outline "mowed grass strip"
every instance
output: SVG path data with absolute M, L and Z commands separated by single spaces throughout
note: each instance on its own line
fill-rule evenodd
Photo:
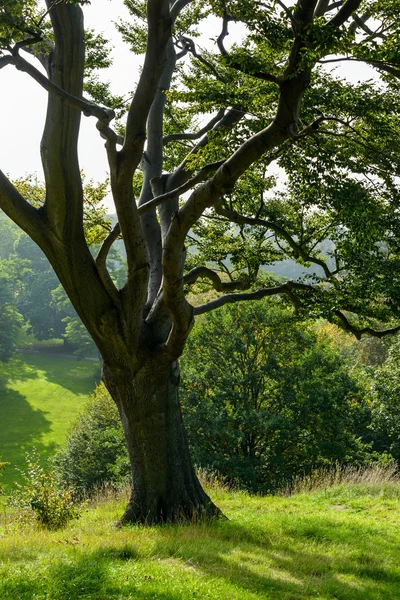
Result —
M 3 482 L 8 490 L 15 481 L 22 481 L 18 470 L 24 467 L 26 453 L 36 448 L 43 460 L 53 453 L 57 444 L 62 444 L 69 428 L 86 399 L 95 386 L 95 376 L 99 364 L 91 361 L 83 361 L 59 355 L 19 354 L 7 363 L 1 363 L 0 380 L 0 458 L 10 463 L 4 473 Z
M 400 488 L 399 484 L 380 486 L 341 486 L 328 490 L 289 497 L 253 497 L 241 492 L 229 492 L 215 488 L 210 492 L 214 500 L 223 510 L 230 520 L 184 526 L 136 527 L 117 530 L 113 525 L 124 507 L 124 500 L 103 501 L 89 508 L 80 520 L 57 532 L 46 532 L 32 526 L 22 526 L 11 518 L 10 509 L 5 509 L 0 528 L 0 597 L 10 600 L 190 600 L 397 600 L 400 596 Z

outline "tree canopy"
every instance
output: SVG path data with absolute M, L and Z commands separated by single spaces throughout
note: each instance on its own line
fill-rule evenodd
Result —
M 84 30 L 81 2 L 46 0 L 46 7 L 35 1 L 7 0 L 0 9 L 0 69 L 16 67 L 48 91 L 48 107 L 41 146 L 45 183 L 45 202 L 37 207 L 0 172 L 0 207 L 42 248 L 103 358 L 103 380 L 117 404 L 124 425 L 134 480 L 132 497 L 122 521 L 147 521 L 185 519 L 199 512 L 218 513 L 202 491 L 190 466 L 175 388 L 179 379 L 176 362 L 183 350 L 195 316 L 234 302 L 281 295 L 294 305 L 299 315 L 324 316 L 358 335 L 369 334 L 381 336 L 398 330 L 400 288 L 399 271 L 399 42 L 398 1 L 352 0 L 299 0 L 295 3 L 224 0 L 124 1 L 132 17 L 117 26 L 134 53 L 143 54 L 143 66 L 132 97 L 126 102 L 112 95 L 112 87 L 102 83 L 95 69 L 110 65 L 103 37 Z M 84 232 L 84 193 L 77 152 L 81 115 L 91 118 L 105 142 L 112 194 L 118 218 L 93 260 Z M 279 282 L 261 269 L 285 257 L 316 269 L 307 276 Z M 123 239 L 127 260 L 126 282 L 115 285 L 105 261 L 115 240 Z M 347 62 L 362 62 L 371 66 L 371 80 L 352 82 L 330 66 Z M 192 293 L 200 283 L 215 289 L 216 295 L 200 305 Z M 207 19 L 218 19 L 221 31 L 215 40 L 207 40 Z M 233 30 L 238 32 L 232 44 L 227 36 Z

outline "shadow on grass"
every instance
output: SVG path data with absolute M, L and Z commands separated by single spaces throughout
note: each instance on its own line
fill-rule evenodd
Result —
M 95 386 L 99 379 L 99 364 L 91 361 L 79 361 L 75 358 L 70 358 L 60 355 L 53 355 L 31 354 L 29 355 L 24 355 L 24 361 L 30 368 L 44 372 L 46 380 L 59 386 L 75 394 L 87 395 L 93 391 Z
M 38 376 L 36 367 L 27 363 L 18 356 L 7 363 L 1 363 L 0 380 L 0 457 L 5 461 L 10 463 L 5 469 L 2 480 L 2 484 L 7 492 L 15 481 L 22 482 L 20 470 L 24 468 L 26 453 L 36 448 L 44 462 L 54 452 L 55 444 L 45 444 L 41 443 L 41 437 L 51 430 L 51 422 L 46 416 L 46 412 L 42 410 L 33 408 L 24 395 L 8 386 L 14 381 L 21 380 L 35 380 Z
M 18 576 L 0 586 L 0 597 L 22 600 L 34 597 L 50 597 L 59 600 L 110 600 L 119 598 L 141 600 L 185 600 L 189 598 L 246 598 L 253 597 L 280 600 L 302 600 L 314 598 L 329 600 L 399 600 L 400 572 L 388 566 L 388 544 L 394 557 L 397 539 L 382 535 L 378 527 L 347 523 L 347 536 L 341 530 L 340 523 L 330 519 L 302 517 L 302 529 L 289 533 L 283 526 L 281 538 L 268 538 L 268 524 L 263 531 L 251 525 L 251 529 L 232 522 L 186 527 L 163 527 L 155 531 L 158 542 L 149 550 L 142 552 L 135 542 L 135 528 L 132 529 L 132 542 L 121 546 L 110 543 L 95 551 L 82 547 L 68 548 L 68 554 L 52 562 L 41 577 L 33 568 L 21 569 Z M 331 530 L 330 537 L 311 539 L 305 530 L 312 531 Z M 335 530 L 340 532 L 335 539 Z M 331 543 L 336 551 L 332 553 Z
M 315 547 L 295 549 L 298 542 L 295 538 L 276 544 L 254 540 L 253 534 L 235 523 L 202 527 L 196 540 L 195 532 L 191 532 L 190 541 L 184 528 L 162 528 L 162 539 L 151 552 L 151 556 L 141 554 L 134 544 L 135 529 L 132 530 L 132 543 L 121 547 L 110 545 L 92 552 L 80 548 L 57 561 L 53 561 L 41 576 L 29 568 L 21 569 L 18 576 L 0 583 L 0 597 L 12 600 L 30 600 L 34 597 L 48 597 L 57 600 L 110 600 L 119 598 L 137 600 L 185 600 L 189 598 L 230 598 L 234 586 L 236 600 L 254 593 L 260 598 L 291 600 L 314 598 L 349 600 L 397 600 L 400 583 L 400 575 L 391 571 L 380 563 L 378 546 L 375 555 L 369 557 L 369 566 L 364 565 L 366 556 L 353 555 L 347 547 L 342 556 L 334 558 Z M 364 527 L 353 527 L 349 535 L 365 536 Z M 181 577 L 171 570 L 171 564 L 187 577 Z M 343 581 L 344 576 L 352 577 L 352 581 Z M 190 565 L 191 575 L 187 576 L 187 565 Z
M 125 565 L 132 559 L 120 554 L 110 547 L 109 552 L 98 551 L 76 556 L 73 560 L 67 559 L 56 562 L 40 577 L 33 575 L 29 568 L 21 571 L 19 577 L 14 576 L 7 581 L 0 582 L 0 597 L 12 600 L 30 600 L 35 597 L 52 598 L 56 600 L 110 600 L 114 599 L 151 600 L 185 600 L 185 595 L 171 591 L 154 590 L 154 578 L 143 571 L 135 574 L 130 568 L 127 573 L 119 573 L 116 578 L 115 572 L 119 570 L 119 562 Z
M 154 549 L 154 555 L 165 559 L 172 557 L 192 564 L 205 575 L 214 578 L 222 578 L 246 592 L 293 600 L 300 598 L 316 597 L 349 600 L 389 599 L 398 600 L 400 587 L 400 571 L 394 572 L 393 566 L 398 558 L 398 539 L 394 536 L 383 535 L 380 526 L 363 526 L 353 523 L 340 524 L 325 518 L 301 518 L 301 527 L 282 528 L 282 536 L 279 540 L 268 538 L 268 530 L 264 527 L 248 529 L 234 522 L 219 522 L 200 530 L 197 544 L 186 545 L 182 543 L 185 536 L 179 528 L 165 528 L 162 542 Z M 329 546 L 336 548 L 335 556 L 329 555 Z M 388 549 L 393 559 L 388 567 Z

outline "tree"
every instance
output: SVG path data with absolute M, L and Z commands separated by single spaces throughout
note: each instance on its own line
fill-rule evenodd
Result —
M 197 323 L 185 349 L 182 367 L 182 400 L 191 448 L 197 465 L 217 470 L 227 478 L 258 492 L 273 490 L 287 484 L 295 477 L 336 461 L 354 463 L 364 458 L 368 451 L 358 440 L 365 411 L 356 379 L 351 372 L 357 357 L 343 350 L 342 337 L 338 344 L 322 324 L 299 321 L 290 309 L 282 309 L 281 302 L 263 302 L 223 307 L 220 314 L 212 313 Z
M 169 0 L 125 1 L 133 19 L 119 28 L 136 53 L 144 53 L 143 69 L 124 116 L 124 104 L 89 75 L 94 67 L 108 65 L 108 52 L 93 33 L 85 34 L 80 3 L 48 0 L 45 13 L 35 1 L 8 0 L 0 9 L 1 68 L 14 66 L 36 80 L 48 93 L 48 107 L 41 147 L 46 189 L 45 203 L 37 209 L 0 173 L 0 207 L 42 248 L 102 356 L 102 379 L 118 407 L 125 433 L 133 475 L 132 497 L 120 522 L 154 522 L 179 520 L 220 513 L 202 489 L 192 467 L 177 394 L 179 379 L 178 363 L 195 316 L 229 303 L 283 294 L 300 312 L 336 319 L 359 336 L 375 332 L 373 317 L 388 322 L 399 312 L 398 249 L 398 97 L 395 78 L 383 87 L 369 83 L 353 84 L 335 77 L 320 65 L 327 56 L 352 57 L 386 69 L 398 68 L 396 49 L 399 35 L 395 2 L 300 0 L 290 9 L 281 2 Z M 97 118 L 97 129 L 105 141 L 112 193 L 118 218 L 94 260 L 85 239 L 83 223 L 83 190 L 77 151 L 81 115 Z M 282 257 L 319 265 L 319 275 L 300 281 L 282 282 L 259 280 L 259 268 Z M 115 286 L 106 267 L 107 252 L 120 235 L 127 255 L 127 280 L 120 289 Z M 221 32 L 212 50 L 201 50 L 193 41 L 208 17 L 220 18 Z M 200 279 L 209 281 L 220 295 L 200 307 L 188 302 L 186 291 Z M 225 39 L 232 22 L 243 23 L 244 38 L 227 49 Z M 279 187 L 268 168 L 277 163 L 286 174 Z M 321 256 L 318 244 L 329 236 L 332 246 L 329 257 Z M 28 51 L 45 67 L 46 76 L 24 57 Z M 189 235 L 192 252 L 187 262 L 185 244 Z M 116 115 L 121 119 L 114 130 L 111 124 Z M 135 193 L 141 181 L 141 190 L 136 202 Z
M 17 338 L 19 332 L 22 325 L 22 317 L 18 311 L 15 304 L 15 297 L 13 288 L 13 284 L 15 280 L 15 273 L 13 269 L 16 266 L 12 262 L 0 259 L 0 361 L 8 361 L 11 357 L 15 350 Z
M 380 452 L 387 451 L 400 463 L 400 438 L 399 434 L 400 416 L 399 394 L 400 390 L 400 339 L 398 335 L 391 340 L 386 361 L 382 364 L 368 369 L 366 376 L 369 386 L 369 396 L 372 408 L 372 422 L 370 435 L 375 448 Z

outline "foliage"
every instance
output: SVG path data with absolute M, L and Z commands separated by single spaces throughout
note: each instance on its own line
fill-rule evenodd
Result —
M 400 337 L 397 335 L 391 342 L 389 346 L 387 358 L 383 364 L 367 369 L 366 376 L 369 386 L 369 395 L 372 407 L 371 437 L 377 450 L 387 449 L 400 464 L 400 405 L 399 401 L 400 395 Z
M 91 396 L 73 425 L 71 427 L 64 446 L 57 452 L 54 463 L 56 471 L 60 479 L 65 483 L 73 486 L 75 495 L 82 496 L 89 494 L 106 483 L 118 486 L 129 480 L 130 468 L 123 432 L 116 406 L 103 385 L 99 385 Z
M 26 469 L 23 475 L 25 482 L 25 486 L 17 485 L 18 489 L 12 494 L 11 503 L 17 509 L 21 519 L 34 518 L 39 524 L 48 529 L 61 529 L 70 521 L 80 517 L 83 508 L 73 499 L 72 490 L 60 484 L 57 480 L 53 469 L 45 470 L 40 464 L 38 453 L 34 452 L 26 457 Z
M 18 334 L 22 325 L 22 317 L 16 306 L 16 299 L 15 297 L 13 271 L 7 261 L 0 259 L 0 361 L 8 361 L 15 350 Z
M 361 461 L 367 458 L 368 450 L 359 440 L 368 425 L 368 409 L 361 396 L 355 376 L 351 373 L 357 354 L 352 341 L 345 352 L 325 327 L 302 323 L 289 311 L 276 302 L 224 307 L 217 315 L 213 313 L 196 325 L 183 360 L 182 370 L 183 376 L 182 396 L 185 420 L 194 457 L 198 465 L 218 470 L 230 479 L 255 490 L 271 490 L 296 476 L 337 460 L 344 463 Z

